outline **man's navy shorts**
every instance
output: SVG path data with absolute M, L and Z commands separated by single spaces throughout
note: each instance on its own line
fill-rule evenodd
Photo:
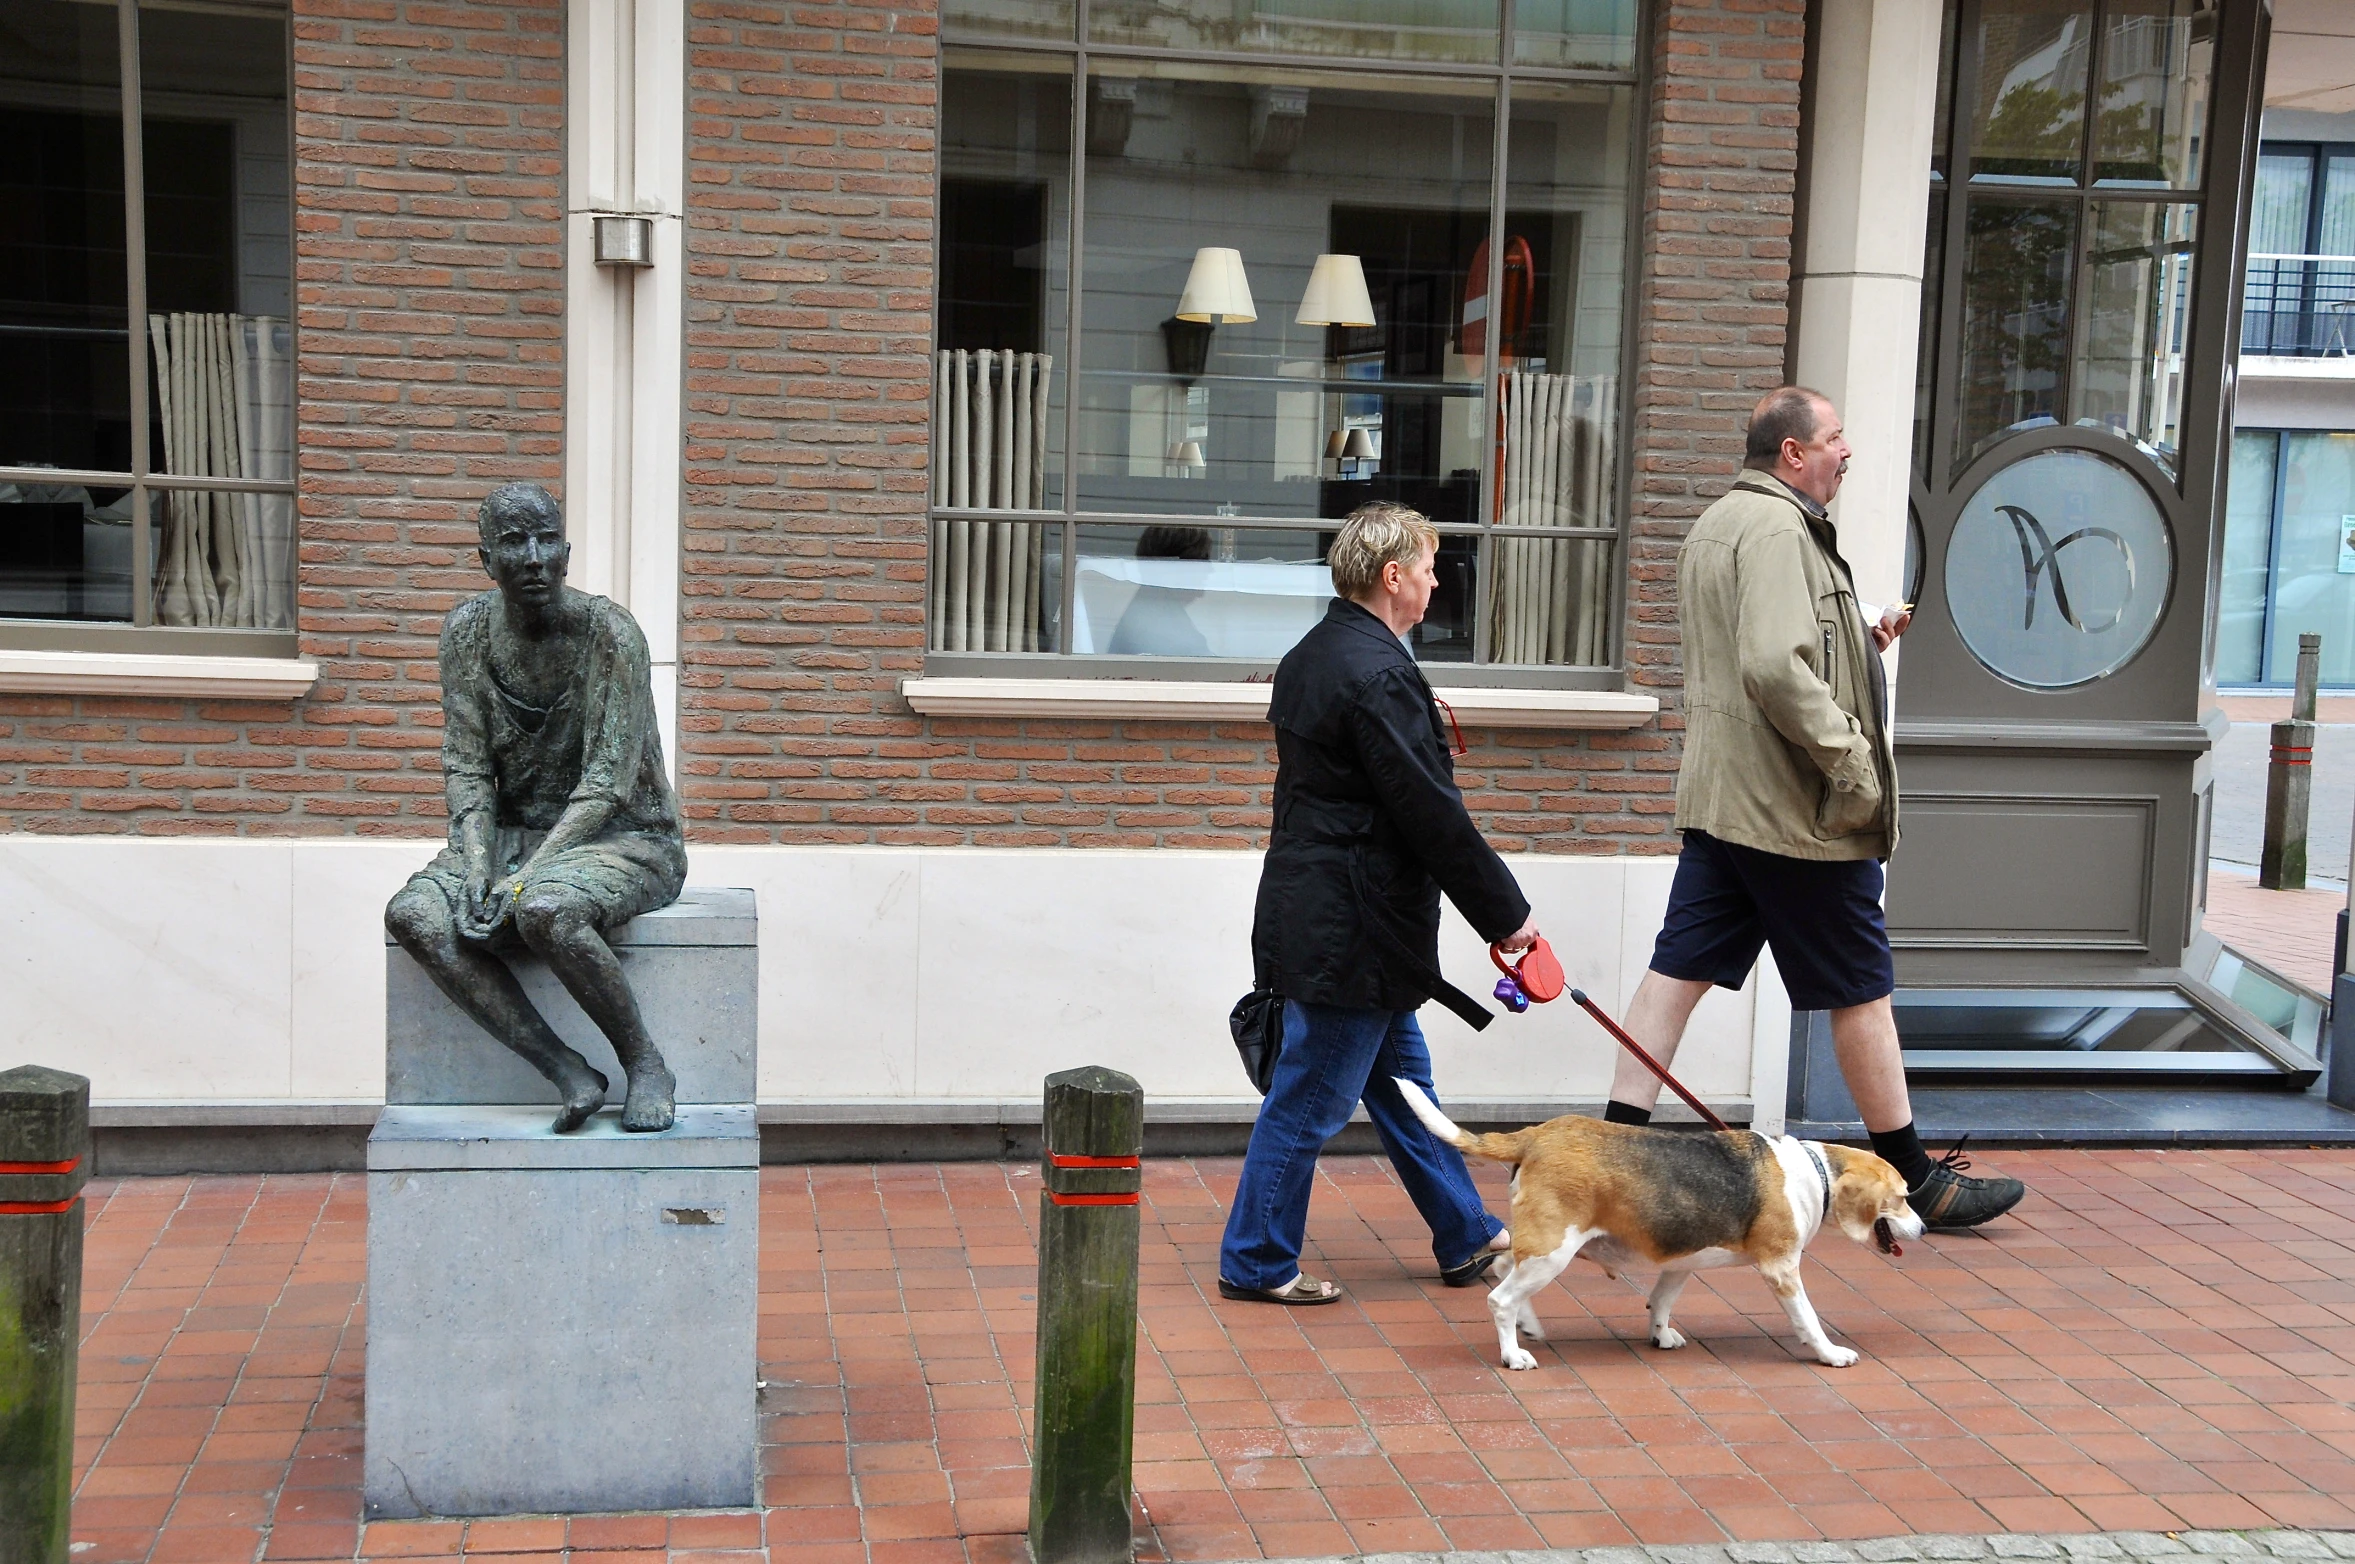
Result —
M 1649 967 L 1669 978 L 1741 988 L 1764 945 L 1770 945 L 1794 1010 L 1843 1009 L 1887 996 L 1894 991 L 1893 963 L 1881 902 L 1884 876 L 1876 861 L 1820 861 L 1800 859 L 1723 842 L 1699 830 L 1687 830 L 1669 904 Z

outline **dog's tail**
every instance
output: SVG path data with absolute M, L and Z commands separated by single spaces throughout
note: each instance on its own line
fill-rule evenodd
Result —
M 1464 1153 L 1516 1166 L 1522 1161 L 1524 1152 L 1523 1135 L 1519 1133 L 1470 1135 L 1449 1119 L 1436 1103 L 1412 1081 L 1394 1077 L 1395 1083 L 1413 1112 L 1432 1133 Z

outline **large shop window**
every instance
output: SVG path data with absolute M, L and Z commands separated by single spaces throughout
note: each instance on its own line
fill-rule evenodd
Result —
M 1608 668 L 1617 657 L 1634 82 L 1635 7 L 1602 0 L 1523 6 L 1507 41 L 1494 0 L 1394 0 L 1383 6 L 1091 3 L 1085 48 L 1070 6 L 967 0 L 947 7 L 931 488 L 930 648 L 939 652 L 1265 664 L 1321 617 L 1332 586 L 1323 558 L 1339 518 L 1373 498 L 1410 503 L 1442 527 L 1438 593 L 1413 645 L 1424 661 Z
M 2321 681 L 2328 686 L 2355 686 L 2355 432 L 2241 430 L 2233 438 L 2215 672 L 2219 685 L 2292 684 L 2301 633 L 2322 635 Z
M 292 634 L 294 567 L 289 76 L 287 9 L 264 0 L 157 4 L 0 0 L 0 329 L 0 643 L 20 643 L 44 621 L 244 631 L 219 645 L 240 652 Z

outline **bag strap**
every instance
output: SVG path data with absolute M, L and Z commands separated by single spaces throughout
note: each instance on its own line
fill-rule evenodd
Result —
M 1493 1020 L 1495 1014 L 1449 982 L 1434 966 L 1408 947 L 1402 938 L 1376 913 L 1363 885 L 1361 852 L 1353 848 L 1349 855 L 1350 881 L 1362 920 L 1411 975 L 1432 991 L 1432 997 L 1477 1031 L 1485 1029 Z

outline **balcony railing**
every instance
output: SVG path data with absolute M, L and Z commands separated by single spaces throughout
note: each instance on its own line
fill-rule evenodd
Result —
M 2314 357 L 2355 355 L 2355 256 L 2251 254 L 2247 265 L 2242 353 Z

